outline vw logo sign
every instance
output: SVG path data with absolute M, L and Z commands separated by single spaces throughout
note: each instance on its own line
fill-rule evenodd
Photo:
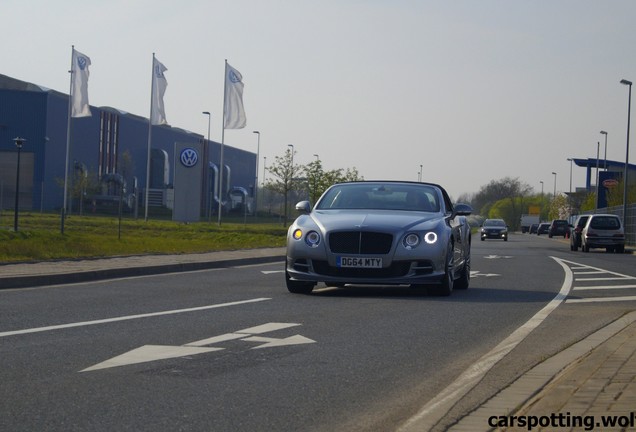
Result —
M 195 166 L 198 161 L 198 155 L 196 151 L 192 148 L 186 148 L 181 151 L 180 156 L 180 160 L 182 164 L 186 167 L 191 167 Z

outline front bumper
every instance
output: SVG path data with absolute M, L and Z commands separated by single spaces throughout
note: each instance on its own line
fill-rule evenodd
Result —
M 374 284 L 384 285 L 413 284 L 438 284 L 442 282 L 445 272 L 444 268 L 436 268 L 433 262 L 426 260 L 394 260 L 390 266 L 381 268 L 343 268 L 332 266 L 326 260 L 314 259 L 295 259 L 287 256 L 286 270 L 291 280 L 329 283 Z

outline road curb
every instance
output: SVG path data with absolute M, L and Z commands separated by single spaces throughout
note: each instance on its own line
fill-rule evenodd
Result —
M 31 275 L 9 276 L 0 278 L 0 289 L 21 288 L 39 286 L 87 282 L 99 280 L 128 277 L 153 275 L 229 267 L 240 265 L 261 264 L 279 262 L 283 263 L 285 258 L 283 254 L 282 255 L 265 256 L 242 258 L 236 258 L 196 262 L 127 267 L 74 272 L 70 273 L 45 274 Z

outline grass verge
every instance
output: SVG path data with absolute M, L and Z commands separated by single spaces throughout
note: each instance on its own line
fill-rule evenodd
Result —
M 14 219 L 5 211 L 0 219 L 0 263 L 49 260 L 56 259 L 73 259 L 146 254 L 180 254 L 267 247 L 279 247 L 285 245 L 286 228 L 279 223 L 261 223 L 257 224 L 232 222 L 224 223 L 220 226 L 215 222 L 182 223 L 169 221 L 122 219 L 121 225 L 116 217 L 85 216 L 72 216 L 65 219 L 64 235 L 60 231 L 60 216 L 55 214 L 19 213 L 18 233 L 8 226 Z

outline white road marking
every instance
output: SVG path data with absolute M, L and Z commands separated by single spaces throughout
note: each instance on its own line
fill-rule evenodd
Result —
M 302 324 L 290 323 L 269 323 L 259 326 L 250 328 L 205 339 L 198 341 L 188 343 L 187 346 L 203 346 L 231 340 L 242 339 L 249 335 L 260 334 L 277 330 L 301 325 Z
M 267 275 L 271 274 L 284 273 L 284 270 L 272 270 L 268 271 L 261 271 L 262 274 L 266 274 Z
M 630 301 L 636 301 L 636 296 L 624 296 L 622 297 L 608 297 L 594 298 L 574 299 L 570 299 L 566 300 L 566 303 L 582 303 L 603 302 L 607 302 Z
M 507 256 L 491 255 L 487 255 L 489 256 L 484 256 L 485 259 L 507 259 L 514 258 L 511 256 Z
M 282 339 L 269 338 L 256 336 L 248 338 L 242 339 L 243 341 L 252 342 L 264 342 L 264 344 L 251 348 L 254 349 L 267 348 L 283 346 L 303 344 L 314 343 L 317 342 L 313 340 L 300 335 L 294 335 L 289 337 Z
M 142 363 L 205 353 L 225 349 L 216 347 L 200 348 L 205 345 L 239 339 L 246 342 L 262 342 L 262 344 L 250 349 L 255 349 L 277 347 L 302 344 L 315 343 L 316 341 L 300 335 L 295 335 L 282 339 L 257 336 L 252 335 L 270 332 L 302 325 L 297 323 L 278 323 L 274 322 L 261 325 L 185 344 L 181 346 L 147 345 L 137 348 L 80 371 L 85 372 L 109 368 Z
M 271 300 L 271 298 L 257 298 L 247 300 L 224 303 L 183 309 L 165 311 L 143 314 L 133 315 L 97 320 L 72 323 L 27 329 L 11 331 L 0 332 L 0 337 L 4 337 L 18 335 L 56 330 L 93 325 L 115 322 L 129 320 L 152 317 L 167 315 L 190 312 L 240 305 Z
M 574 287 L 573 290 L 576 291 L 594 290 L 615 289 L 623 289 L 636 288 L 636 285 L 603 285 L 601 286 L 596 286 L 578 287 Z
M 544 321 L 554 309 L 558 307 L 567 296 L 572 286 L 573 276 L 568 266 L 560 258 L 550 257 L 563 267 L 565 274 L 565 279 L 559 292 L 552 300 L 525 323 L 465 371 L 454 381 L 431 400 L 414 416 L 397 430 L 401 432 L 418 432 L 431 429 L 448 411 L 458 401 L 475 386 L 492 367 L 528 336 L 528 334 Z
M 470 274 L 471 278 L 478 277 L 485 277 L 502 276 L 499 274 L 481 273 L 478 271 L 473 271 L 471 270 Z
M 146 345 L 141 347 L 120 355 L 98 364 L 82 370 L 81 372 L 85 372 L 127 365 L 142 363 L 154 360 L 166 359 L 186 356 L 221 350 L 224 348 L 201 348 L 181 346 Z

